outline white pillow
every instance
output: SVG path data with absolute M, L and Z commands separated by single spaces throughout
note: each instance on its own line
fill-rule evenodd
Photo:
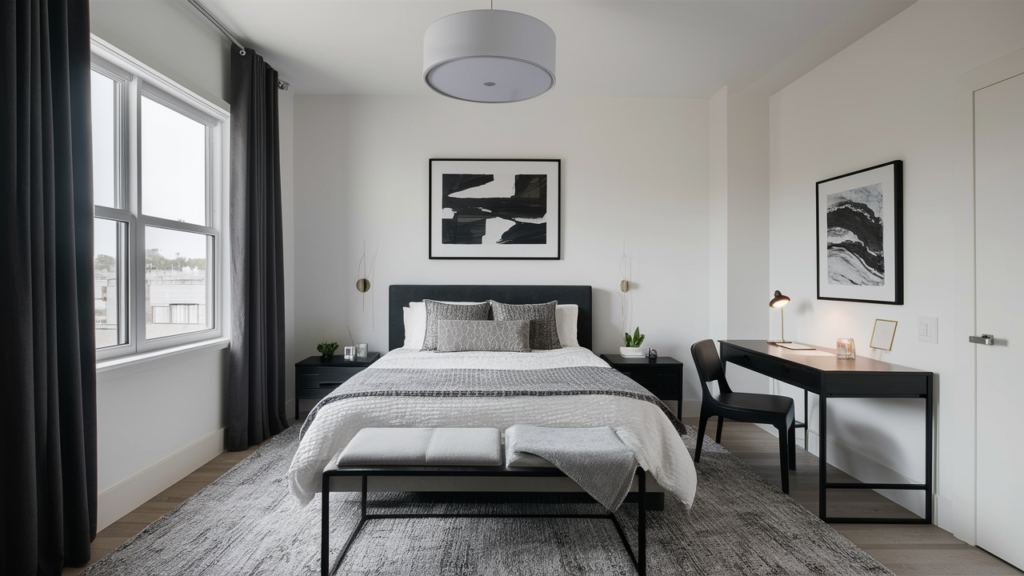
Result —
M 563 347 L 579 347 L 577 332 L 578 333 L 577 327 L 579 310 L 577 305 L 557 305 L 555 317 L 558 336 L 560 343 Z
M 403 312 L 405 331 L 404 349 L 421 350 L 425 336 L 426 326 L 426 310 L 423 302 L 411 302 L 409 307 L 403 307 Z
M 405 330 L 405 340 L 402 348 L 421 351 L 425 337 L 426 325 L 426 308 L 423 301 L 410 302 L 408 307 L 403 307 L 403 314 Z M 479 304 L 479 302 L 442 302 L 447 304 L 464 305 Z M 575 320 L 573 324 L 575 327 Z

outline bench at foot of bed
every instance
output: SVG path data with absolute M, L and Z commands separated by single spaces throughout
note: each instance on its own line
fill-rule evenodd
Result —
M 642 468 L 637 469 L 639 482 L 638 505 L 638 550 L 634 551 L 614 513 L 590 514 L 367 514 L 367 489 L 369 477 L 438 477 L 491 477 L 524 478 L 565 477 L 559 469 L 546 467 L 532 468 L 506 466 L 502 452 L 500 435 L 497 429 L 482 429 L 368 428 L 360 431 L 333 465 L 324 470 L 322 487 L 321 568 L 322 576 L 335 574 L 365 523 L 370 520 L 383 519 L 480 517 L 485 518 L 559 518 L 608 519 L 613 523 L 638 574 L 646 576 L 646 476 Z M 329 505 L 330 479 L 336 476 L 361 477 L 361 513 L 359 521 L 334 563 L 330 563 L 329 534 L 330 522 Z

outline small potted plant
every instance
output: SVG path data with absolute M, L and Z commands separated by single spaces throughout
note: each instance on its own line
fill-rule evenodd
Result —
M 318 344 L 317 351 L 321 353 L 321 362 L 331 362 L 334 354 L 339 346 L 337 342 L 329 342 L 325 341 Z
M 646 355 L 640 348 L 641 345 L 645 338 L 645 335 L 640 333 L 638 326 L 632 336 L 627 331 L 624 335 L 624 340 L 625 346 L 620 347 L 620 355 L 624 357 L 642 357 Z

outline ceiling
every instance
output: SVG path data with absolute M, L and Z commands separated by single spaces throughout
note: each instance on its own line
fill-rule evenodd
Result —
M 914 0 L 683 0 L 656 2 L 643 1 L 551 0 L 547 1 L 495 0 L 494 8 L 525 13 L 545 21 L 557 36 L 557 82 L 551 96 L 580 97 L 709 98 L 725 85 L 733 93 L 774 93 L 912 4 Z M 366 95 L 432 95 L 422 80 L 422 42 L 425 29 L 439 18 L 458 11 L 489 8 L 488 1 L 365 1 L 199 0 L 243 42 L 257 50 L 299 94 Z

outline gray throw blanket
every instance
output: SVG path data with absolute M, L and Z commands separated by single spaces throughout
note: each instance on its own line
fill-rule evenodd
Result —
M 512 466 L 525 454 L 538 456 L 548 461 L 574 481 L 596 500 L 613 512 L 618 509 L 628 492 L 638 464 L 633 451 L 623 444 L 611 427 L 581 428 L 548 428 L 523 425 L 516 425 L 507 429 L 505 434 L 507 466 Z
M 675 415 L 651 392 L 616 370 L 596 367 L 568 367 L 561 368 L 529 370 L 445 369 L 375 368 L 364 370 L 340 386 L 325 398 L 310 412 L 300 432 L 303 437 L 323 406 L 350 398 L 379 396 L 460 397 L 561 396 L 568 395 L 613 395 L 649 402 L 661 408 L 680 434 L 685 435 L 685 428 Z

